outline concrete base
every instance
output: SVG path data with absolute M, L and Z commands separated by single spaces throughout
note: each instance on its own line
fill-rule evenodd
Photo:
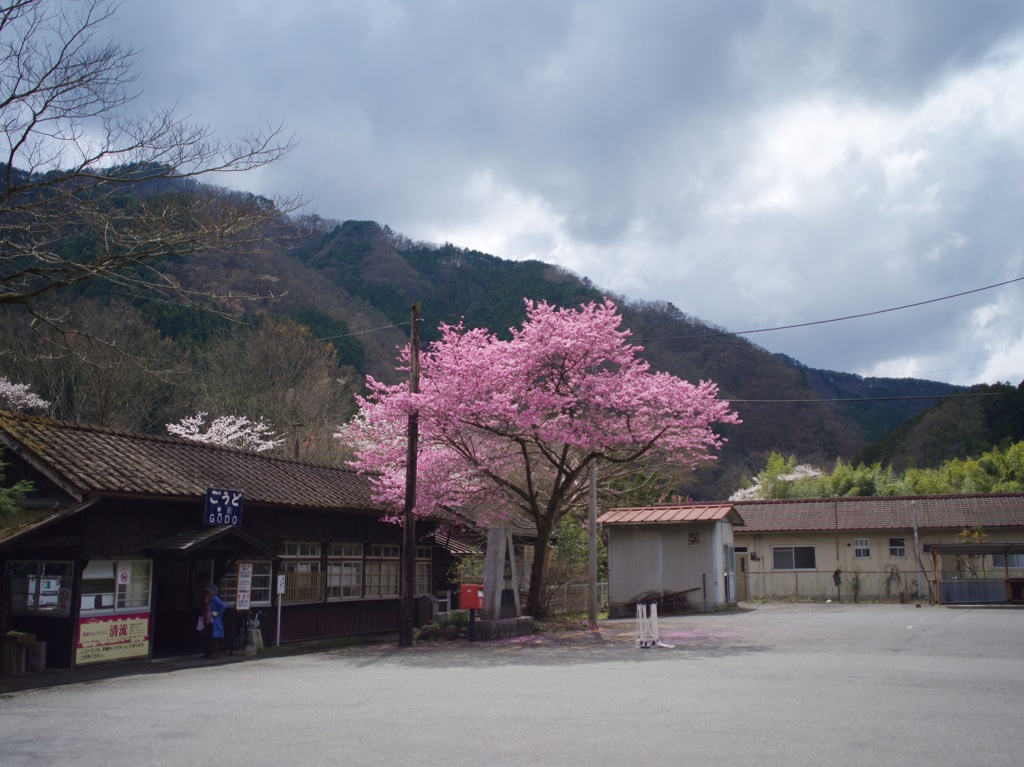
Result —
M 534 633 L 534 619 L 530 615 L 517 618 L 509 618 L 494 620 L 480 620 L 476 626 L 478 641 L 484 641 L 530 635 Z
M 264 644 L 261 629 L 247 629 L 247 645 L 245 649 L 246 653 L 255 653 L 264 649 Z

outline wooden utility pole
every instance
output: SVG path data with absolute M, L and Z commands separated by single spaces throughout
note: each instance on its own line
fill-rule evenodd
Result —
M 403 552 L 402 567 L 404 574 L 402 593 L 399 638 L 400 646 L 405 647 L 413 646 L 414 607 L 413 598 L 415 586 L 416 539 L 414 510 L 415 506 L 418 444 L 418 409 L 414 406 L 409 409 L 408 422 L 406 485 L 405 491 L 403 525 Z M 411 309 L 410 361 L 409 390 L 411 395 L 419 394 L 419 349 L 420 307 L 418 302 L 413 302 Z
M 596 626 L 597 620 L 598 604 L 597 523 L 597 458 L 591 458 L 589 469 L 588 540 L 588 619 L 592 626 Z

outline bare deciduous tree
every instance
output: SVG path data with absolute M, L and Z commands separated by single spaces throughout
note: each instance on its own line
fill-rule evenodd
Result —
M 353 395 L 360 382 L 352 369 L 339 366 L 333 348 L 315 339 L 307 329 L 295 323 L 264 318 L 260 325 L 248 332 L 238 331 L 223 341 L 212 345 L 206 354 L 194 360 L 190 373 L 183 382 L 183 388 L 189 390 L 180 406 L 183 412 L 190 415 L 197 410 L 205 411 L 216 417 L 227 415 L 246 416 L 252 420 L 268 419 L 289 442 L 278 451 L 292 453 L 297 439 L 302 458 L 328 462 L 340 460 L 337 446 L 331 436 L 339 421 L 347 417 L 355 406 Z
M 99 39 L 101 29 L 118 6 L 109 0 L 56 3 L 47 0 L 0 0 L 0 305 L 21 305 L 44 323 L 56 319 L 40 300 L 56 291 L 91 280 L 107 280 L 131 291 L 154 290 L 188 298 L 188 293 L 160 271 L 159 258 L 212 252 L 267 238 L 300 201 L 257 197 L 201 183 L 212 174 L 252 170 L 285 157 L 294 146 L 282 125 L 229 141 L 218 140 L 209 127 L 178 118 L 173 109 L 157 108 L 141 113 L 128 109 L 135 98 L 136 58 L 132 48 Z
M 33 381 L 33 390 L 49 402 L 44 410 L 55 418 L 125 430 L 152 430 L 166 419 L 174 391 L 173 384 L 183 377 L 181 351 L 150 326 L 138 311 L 124 304 L 107 305 L 93 299 L 81 298 L 69 310 L 68 323 L 89 329 L 89 333 L 56 334 L 51 331 L 35 333 L 23 326 L 0 322 L 0 370 L 11 379 Z

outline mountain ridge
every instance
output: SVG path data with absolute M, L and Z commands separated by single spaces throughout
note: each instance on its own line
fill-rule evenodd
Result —
M 735 401 L 745 425 L 722 429 L 728 441 L 717 464 L 700 467 L 695 485 L 700 495 L 722 495 L 761 468 L 771 451 L 800 455 L 801 459 L 824 464 L 853 457 L 886 432 L 961 386 L 914 379 L 866 379 L 854 374 L 815 370 L 797 361 L 774 354 L 707 321 L 688 315 L 670 302 L 636 300 L 599 289 L 588 279 L 543 261 L 512 261 L 456 245 L 414 242 L 373 221 L 345 221 L 334 226 L 316 242 L 297 247 L 292 255 L 325 279 L 355 296 L 396 324 L 406 320 L 412 301 L 419 301 L 425 319 L 422 336 L 425 343 L 436 337 L 437 324 L 463 322 L 469 327 L 485 327 L 501 336 L 525 318 L 524 297 L 569 307 L 609 297 L 619 306 L 624 322 L 653 368 L 691 380 L 714 380 L 723 398 Z M 891 402 L 829 403 L 825 401 L 871 394 L 875 398 L 901 395 L 907 391 L 934 398 Z M 367 371 L 387 381 L 394 373 L 389 370 Z
M 721 429 L 727 441 L 717 461 L 704 462 L 692 476 L 682 478 L 680 489 L 696 498 L 724 498 L 762 468 L 769 454 L 778 452 L 820 465 L 851 459 L 888 431 L 929 406 L 927 398 L 883 403 L 880 399 L 909 391 L 938 398 L 958 387 L 913 379 L 864 379 L 853 374 L 816 370 L 785 356 L 772 354 L 743 337 L 688 314 L 669 301 L 637 300 L 600 289 L 586 277 L 538 260 L 514 261 L 456 245 L 415 241 L 373 221 L 335 221 L 315 216 L 282 217 L 277 240 L 200 258 L 165 257 L 157 266 L 172 283 L 193 292 L 207 308 L 117 292 L 104 282 L 62 292 L 59 307 L 78 300 L 91 303 L 96 316 L 110 315 L 135 337 L 156 333 L 164 354 L 185 364 L 178 394 L 139 383 L 153 402 L 140 400 L 134 416 L 112 403 L 100 415 L 88 406 L 90 376 L 75 373 L 75 397 L 64 406 L 64 417 L 110 419 L 118 427 L 161 433 L 165 423 L 204 409 L 262 418 L 261 392 L 239 392 L 238 387 L 271 385 L 254 381 L 275 365 L 273 350 L 260 349 L 269 362 L 252 372 L 252 383 L 216 370 L 210 354 L 224 355 L 240 333 L 257 334 L 268 320 L 296 323 L 309 333 L 301 343 L 329 343 L 334 364 L 332 395 L 322 393 L 317 413 L 289 404 L 289 398 L 307 395 L 301 388 L 280 393 L 271 404 L 281 427 L 295 429 L 315 417 L 322 451 L 329 440 L 328 426 L 352 415 L 352 395 L 364 375 L 395 383 L 403 376 L 394 369 L 398 348 L 407 343 L 410 307 L 414 301 L 421 305 L 423 343 L 435 340 L 439 323 L 485 327 L 502 337 L 525 319 L 525 299 L 568 307 L 608 298 L 618 305 L 626 327 L 652 367 L 692 381 L 713 380 L 744 421 Z M 52 369 L 39 377 L 51 381 L 43 396 L 64 397 L 69 374 Z M 8 374 L 36 383 L 29 360 L 19 368 L 8 362 Z M 26 327 L 7 336 L 6 346 L 13 350 L 32 336 Z M 202 376 L 221 374 L 221 388 L 207 386 Z M 870 392 L 876 402 L 840 402 Z M 285 330 L 269 328 L 267 337 L 290 337 Z M 244 344 L 230 353 L 245 354 Z

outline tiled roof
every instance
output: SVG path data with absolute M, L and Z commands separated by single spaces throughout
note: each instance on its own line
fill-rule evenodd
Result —
M 1003 494 L 998 495 L 925 496 L 915 497 L 859 497 L 832 499 L 801 499 L 778 501 L 757 501 L 735 502 L 735 506 L 745 521 L 742 533 L 850 530 L 911 529 L 913 524 L 913 503 L 916 503 L 918 528 L 946 529 L 1024 527 L 1024 494 Z
M 598 522 L 605 524 L 666 524 L 694 522 L 716 521 L 729 517 L 733 524 L 741 525 L 745 522 L 734 510 L 734 503 L 724 504 L 691 504 L 611 509 L 599 518 Z
M 379 512 L 383 510 L 371 497 L 370 481 L 351 469 L 310 463 L 172 437 L 142 435 L 56 421 L 40 417 L 0 412 L 0 442 L 80 499 L 96 496 L 149 496 L 183 498 L 203 497 L 208 487 L 243 490 L 246 504 L 266 504 L 313 509 L 346 509 Z

